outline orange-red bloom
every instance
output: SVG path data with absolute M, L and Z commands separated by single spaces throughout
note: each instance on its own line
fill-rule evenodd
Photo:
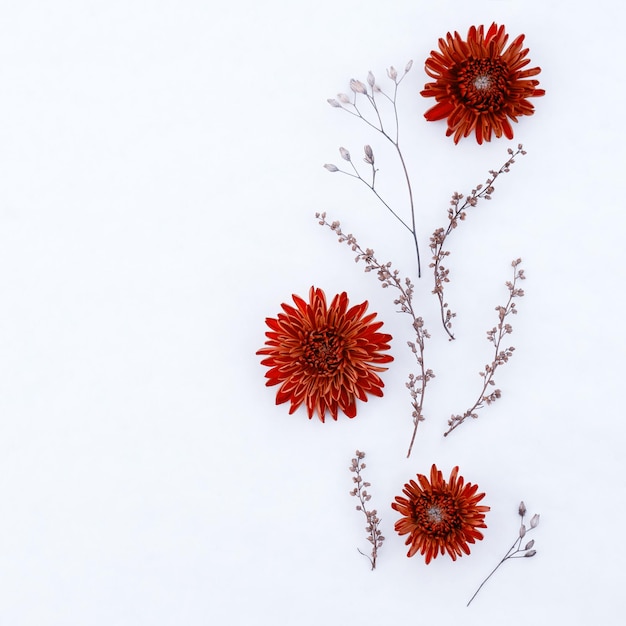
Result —
M 509 139 L 514 138 L 509 118 L 516 123 L 519 116 L 534 114 L 534 108 L 527 98 L 545 95 L 545 90 L 536 88 L 540 81 L 530 78 L 539 74 L 542 68 L 523 69 L 531 62 L 527 57 L 529 49 L 523 48 L 524 34 L 520 35 L 504 50 L 508 37 L 503 26 L 498 27 L 494 22 L 485 35 L 484 26 L 470 27 L 466 41 L 456 32 L 438 40 L 440 52 L 434 50 L 424 64 L 426 73 L 436 81 L 425 85 L 422 96 L 435 98 L 438 103 L 425 113 L 425 117 L 429 122 L 448 118 L 446 136 L 454 135 L 454 143 L 474 132 L 478 143 L 491 140 L 492 131 L 498 138 L 504 135 Z
M 411 546 L 406 556 L 411 557 L 419 551 L 425 557 L 426 565 L 440 554 L 448 553 L 454 560 L 463 553 L 470 554 L 468 543 L 472 544 L 484 537 L 478 528 L 486 528 L 484 521 L 485 513 L 491 508 L 477 503 L 485 497 L 484 493 L 477 494 L 478 486 L 470 483 L 464 484 L 464 477 L 458 477 L 459 466 L 453 468 L 448 483 L 444 480 L 441 471 L 433 464 L 430 474 L 430 480 L 423 474 L 417 474 L 419 484 L 412 480 L 404 486 L 403 492 L 408 498 L 396 497 L 392 507 L 404 516 L 395 523 L 395 530 L 401 535 L 410 534 L 405 543 Z
M 266 322 L 271 330 L 266 333 L 266 347 L 256 353 L 268 356 L 261 363 L 271 368 L 266 374 L 267 386 L 280 385 L 276 398 L 276 404 L 291 401 L 290 415 L 304 402 L 310 419 L 315 411 L 323 423 L 327 409 L 335 421 L 339 409 L 352 419 L 356 414 L 356 399 L 367 401 L 367 393 L 382 397 L 384 384 L 377 373 L 388 369 L 375 364 L 391 362 L 394 358 L 381 352 L 389 349 L 390 335 L 377 332 L 383 324 L 374 320 L 376 313 L 364 315 L 368 302 L 348 308 L 348 298 L 345 292 L 335 296 L 328 307 L 323 290 L 311 287 L 308 302 L 296 295 L 292 296 L 296 307 L 285 304 L 281 305 L 284 312 L 278 314 L 277 319 L 267 317 Z

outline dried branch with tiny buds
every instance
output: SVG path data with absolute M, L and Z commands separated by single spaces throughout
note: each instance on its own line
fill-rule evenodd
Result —
M 366 517 L 367 525 L 365 529 L 368 534 L 367 540 L 372 544 L 371 554 L 367 555 L 357 548 L 360 554 L 365 555 L 369 560 L 373 571 L 376 567 L 376 562 L 379 548 L 381 547 L 385 539 L 379 528 L 380 520 L 377 516 L 377 509 L 368 510 L 366 503 L 371 499 L 371 495 L 367 492 L 366 488 L 372 485 L 368 482 L 364 481 L 361 475 L 362 470 L 366 468 L 366 464 L 361 461 L 365 456 L 364 452 L 356 450 L 356 457 L 351 460 L 350 472 L 355 474 L 352 479 L 356 485 L 352 491 L 350 491 L 350 495 L 358 498 L 360 503 L 356 508 L 357 511 L 362 511 Z
M 365 272 L 375 272 L 383 288 L 393 287 L 399 291 L 400 295 L 394 300 L 394 304 L 400 307 L 399 312 L 407 314 L 411 317 L 413 330 L 416 336 L 415 342 L 409 341 L 407 343 L 415 357 L 419 370 L 417 375 L 410 373 L 406 384 L 411 396 L 412 415 L 414 427 L 406 458 L 410 458 L 419 423 L 424 420 L 423 409 L 425 390 L 428 383 L 435 375 L 432 370 L 425 367 L 424 358 L 425 341 L 430 335 L 424 325 L 423 318 L 417 315 L 413 307 L 413 301 L 414 285 L 408 277 L 403 282 L 399 275 L 399 271 L 391 268 L 391 262 L 381 263 L 375 258 L 373 249 L 363 249 L 352 234 L 344 234 L 338 220 L 330 223 L 326 220 L 326 212 L 315 214 L 319 224 L 328 227 L 337 234 L 340 243 L 345 243 L 351 247 L 352 251 L 357 253 L 355 262 L 365 261 Z
M 448 217 L 449 223 L 447 228 L 438 228 L 430 238 L 429 246 L 433 256 L 429 267 L 433 268 L 435 284 L 433 292 L 439 299 L 441 321 L 450 341 L 455 338 L 451 331 L 452 325 L 452 318 L 456 317 L 456 313 L 452 312 L 444 298 L 444 284 L 450 282 L 448 268 L 442 265 L 443 260 L 450 255 L 450 251 L 444 249 L 448 236 L 456 229 L 460 222 L 466 219 L 468 208 L 476 206 L 481 199 L 490 200 L 494 191 L 493 183 L 501 174 L 509 172 L 511 165 L 515 163 L 514 158 L 519 154 L 525 155 L 522 144 L 519 144 L 516 152 L 508 148 L 509 157 L 499 170 L 490 170 L 490 177 L 485 181 L 485 186 L 479 185 L 466 197 L 456 192 L 453 194 L 448 211 Z
M 493 403 L 501 397 L 501 390 L 497 389 L 487 394 L 488 387 L 495 386 L 494 375 L 498 367 L 506 363 L 512 357 L 515 347 L 510 347 L 502 350 L 501 343 L 505 336 L 513 332 L 512 326 L 506 320 L 507 316 L 517 314 L 517 308 L 513 299 L 524 296 L 524 291 L 517 286 L 517 282 L 525 279 L 524 271 L 518 268 L 522 260 L 518 258 L 511 263 L 514 271 L 513 281 L 505 282 L 509 292 L 509 297 L 505 306 L 498 305 L 495 309 L 498 313 L 498 324 L 487 332 L 487 340 L 494 345 L 495 352 L 493 361 L 485 366 L 484 370 L 479 373 L 483 380 L 483 387 L 478 398 L 471 408 L 462 415 L 452 415 L 448 422 L 449 429 L 443 435 L 448 435 L 469 417 L 474 419 L 478 417 L 477 411 L 485 406 Z
M 421 277 L 421 265 L 419 247 L 416 230 L 415 207 L 412 187 L 405 160 L 399 142 L 399 122 L 397 104 L 398 87 L 414 63 L 410 60 L 405 67 L 404 73 L 398 78 L 398 72 L 392 65 L 387 71 L 388 78 L 392 81 L 394 86 L 392 95 L 385 93 L 376 82 L 373 72 L 369 72 L 366 80 L 367 84 L 355 79 L 350 79 L 350 89 L 353 94 L 352 98 L 343 93 L 327 100 L 332 107 L 339 108 L 362 121 L 371 128 L 379 133 L 392 144 L 399 158 L 408 192 L 411 217 L 410 224 L 401 217 L 379 193 L 376 187 L 376 175 L 378 171 L 375 165 L 374 153 L 370 145 L 364 145 L 364 161 L 372 171 L 366 180 L 353 162 L 349 151 L 342 146 L 339 150 L 342 159 L 350 164 L 352 171 L 343 170 L 333 164 L 325 164 L 324 167 L 331 172 L 340 172 L 360 181 L 368 187 L 394 217 L 411 233 L 417 256 L 418 277 Z M 383 119 L 384 115 L 376 96 L 386 99 L 392 106 L 392 130 L 389 130 Z M 370 108 L 371 119 L 367 117 L 359 107 L 363 99 L 358 96 L 363 96 Z
M 530 520 L 528 530 L 524 523 L 524 519 L 527 510 L 523 500 L 519 506 L 518 512 L 521 518 L 521 523 L 517 539 L 509 549 L 505 555 L 497 565 L 483 581 L 469 601 L 466 606 L 469 606 L 481 589 L 485 584 L 504 562 L 510 559 L 529 558 L 534 557 L 537 551 L 533 548 L 535 543 L 534 539 L 527 542 L 522 549 L 521 544 L 526 534 L 538 526 L 540 519 L 540 514 L 535 514 Z

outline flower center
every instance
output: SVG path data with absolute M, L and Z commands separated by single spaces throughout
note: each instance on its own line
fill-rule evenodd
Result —
M 448 494 L 433 494 L 415 502 L 415 520 L 417 525 L 425 532 L 433 536 L 445 536 L 452 530 L 459 527 L 460 523 L 460 517 L 457 502 Z
M 458 97 L 465 106 L 473 109 L 477 112 L 492 111 L 497 111 L 505 104 L 508 91 L 508 67 L 500 58 L 484 58 L 478 59 L 468 58 L 459 66 L 455 88 Z
M 491 78 L 487 75 L 479 75 L 473 80 L 474 87 L 478 90 L 484 90 L 489 88 L 491 84 Z
M 303 359 L 307 366 L 315 373 L 323 375 L 331 375 L 339 368 L 343 361 L 344 352 L 343 347 L 343 341 L 331 330 L 311 331 L 304 342 Z
M 437 524 L 442 522 L 444 518 L 444 513 L 437 505 L 432 505 L 426 510 L 426 514 L 429 520 L 433 523 Z

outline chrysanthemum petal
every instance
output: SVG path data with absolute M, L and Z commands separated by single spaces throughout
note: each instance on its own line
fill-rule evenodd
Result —
M 453 112 L 455 107 L 453 103 L 448 101 L 440 102 L 428 110 L 423 116 L 429 121 L 434 121 L 446 118 Z
M 438 41 L 439 51 L 432 51 L 425 63 L 425 71 L 435 82 L 427 83 L 420 94 L 425 97 L 434 97 L 437 103 L 423 114 L 428 121 L 447 120 L 446 136 L 452 136 L 455 143 L 474 132 L 477 143 L 489 142 L 492 136 L 514 138 L 510 121 L 516 122 L 519 116 L 533 114 L 534 109 L 527 98 L 543 96 L 546 91 L 537 88 L 538 81 L 525 80 L 540 73 L 540 68 L 523 69 L 531 62 L 527 57 L 529 49 L 523 47 L 525 35 L 519 35 L 506 47 L 509 38 L 504 26 L 492 23 L 485 34 L 484 25 L 470 27 L 465 41 L 458 33 L 449 33 Z
M 448 481 L 444 480 L 442 473 L 433 464 L 429 477 L 421 474 L 417 474 L 417 482 L 411 479 L 402 489 L 406 497 L 397 496 L 391 506 L 403 516 L 393 524 L 399 535 L 408 535 L 405 543 L 409 548 L 407 556 L 411 557 L 419 552 L 425 559 L 426 565 L 439 555 L 447 553 L 453 560 L 470 552 L 469 545 L 484 537 L 478 528 L 486 528 L 483 517 L 490 507 L 476 504 L 485 494 L 476 494 L 478 486 L 466 482 L 459 474 L 458 465 L 452 470 Z
M 284 302 L 281 306 L 282 312 L 275 318 L 267 318 L 266 323 L 270 330 L 266 332 L 265 346 L 256 353 L 265 357 L 260 363 L 268 368 L 266 386 L 280 385 L 276 395 L 276 404 L 290 402 L 289 414 L 305 403 L 309 419 L 316 414 L 323 423 L 327 412 L 336 420 L 340 410 L 350 419 L 356 416 L 357 400 L 367 401 L 368 395 L 383 396 L 384 383 L 377 373 L 387 370 L 380 364 L 392 362 L 393 357 L 385 352 L 389 347 L 391 335 L 377 331 L 383 326 L 382 322 L 375 321 L 376 313 L 366 314 L 368 301 L 350 307 L 347 294 L 343 292 L 336 295 L 328 306 L 324 291 L 311 286 L 308 302 L 296 294 L 292 296 L 295 307 Z

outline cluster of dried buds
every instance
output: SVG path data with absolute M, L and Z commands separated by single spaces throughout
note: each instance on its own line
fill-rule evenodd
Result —
M 479 373 L 483 381 L 482 389 L 477 399 L 471 407 L 462 414 L 452 415 L 448 422 L 448 429 L 443 436 L 447 436 L 468 418 L 478 418 L 477 411 L 487 405 L 492 404 L 501 397 L 501 390 L 497 388 L 491 392 L 487 391 L 495 386 L 494 375 L 498 367 L 506 364 L 513 355 L 515 348 L 511 346 L 504 349 L 501 344 L 504 338 L 513 332 L 512 325 L 505 321 L 508 316 L 518 314 L 514 298 L 524 297 L 524 290 L 518 287 L 518 281 L 525 280 L 525 275 L 523 269 L 519 268 L 522 259 L 518 258 L 511 263 L 513 270 L 513 280 L 505 282 L 509 293 L 508 300 L 504 306 L 500 305 L 494 307 L 498 314 L 498 324 L 491 329 L 487 331 L 487 340 L 493 345 L 495 350 L 492 362 L 485 365 L 483 370 Z
M 406 458 L 410 457 L 419 423 L 424 421 L 423 409 L 426 386 L 435 375 L 432 369 L 426 368 L 424 359 L 425 341 L 430 335 L 424 324 L 423 318 L 418 316 L 413 306 L 414 285 L 408 277 L 402 280 L 397 269 L 392 269 L 392 262 L 383 263 L 377 260 L 373 249 L 369 248 L 363 249 L 354 236 L 343 232 L 339 221 L 327 222 L 325 212 L 315 214 L 321 226 L 326 226 L 337 234 L 339 242 L 350 246 L 353 252 L 357 252 L 355 262 L 364 261 L 365 265 L 365 272 L 375 272 L 383 288 L 397 289 L 399 294 L 393 303 L 400 307 L 399 311 L 411 316 L 413 329 L 416 336 L 416 342 L 408 341 L 407 343 L 415 357 L 419 369 L 417 375 L 410 372 L 406 386 L 410 392 L 414 429 Z
M 365 554 L 359 548 L 358 551 L 369 559 L 371 566 L 371 570 L 375 569 L 376 565 L 378 550 L 382 545 L 385 538 L 379 528 L 380 520 L 377 515 L 376 509 L 369 510 L 365 503 L 371 499 L 371 495 L 367 492 L 367 488 L 372 485 L 368 482 L 364 481 L 361 475 L 361 471 L 366 468 L 366 464 L 361 461 L 365 456 L 364 452 L 356 450 L 356 457 L 352 459 L 350 471 L 355 474 L 352 479 L 355 484 L 354 489 L 350 491 L 350 495 L 358 498 L 360 503 L 356 508 L 357 511 L 362 511 L 366 518 L 367 524 L 365 529 L 368 534 L 367 539 L 372 546 L 370 555 Z

